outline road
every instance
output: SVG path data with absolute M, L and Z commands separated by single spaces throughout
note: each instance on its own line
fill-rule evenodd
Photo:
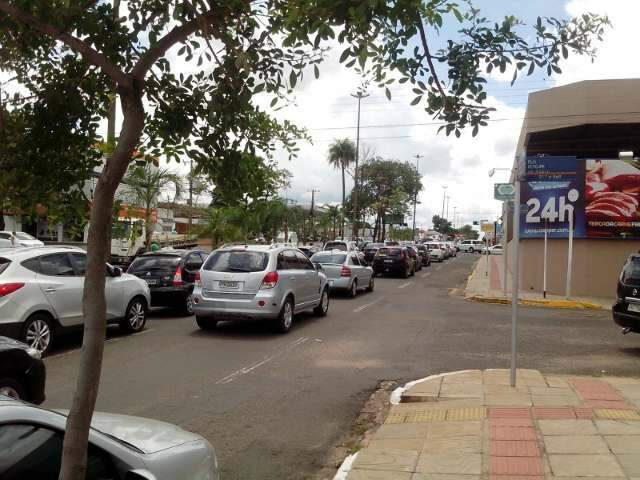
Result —
M 213 332 L 200 332 L 192 318 L 175 318 L 169 311 L 154 311 L 145 332 L 129 337 L 110 334 L 105 350 L 102 378 L 97 409 L 150 417 L 175 423 L 206 436 L 217 449 L 224 479 L 307 479 L 320 469 L 332 445 L 348 430 L 366 398 L 381 380 L 408 381 L 435 373 L 472 368 L 509 368 L 510 306 L 472 303 L 450 293 L 449 289 L 462 286 L 478 256 L 461 254 L 457 258 L 426 268 L 411 279 L 377 278 L 376 291 L 351 299 L 333 296 L 328 317 L 300 316 L 289 335 L 274 334 L 266 325 L 251 322 L 223 324 Z M 520 336 L 520 367 L 563 373 L 636 375 L 640 368 L 640 336 L 621 336 L 606 312 L 522 308 Z M 79 355 L 79 340 L 73 337 L 56 353 L 47 358 L 47 407 L 69 408 Z

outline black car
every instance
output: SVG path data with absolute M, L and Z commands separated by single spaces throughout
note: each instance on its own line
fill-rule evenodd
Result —
M 430 266 L 431 262 L 429 252 L 426 246 L 421 244 L 415 247 L 418 251 L 420 254 L 422 258 L 422 265 L 425 266 Z
M 418 250 L 413 246 L 409 245 L 410 246 L 406 246 L 407 250 L 407 251 L 410 256 L 414 261 L 414 272 L 422 270 L 423 266 L 422 260 L 422 256 Z
M 302 246 L 297 248 L 301 251 L 302 251 L 307 258 L 312 258 L 310 257 L 321 250 L 317 247 L 313 246 Z
M 127 269 L 127 273 L 132 274 L 146 281 L 150 289 L 152 306 L 162 306 L 171 307 L 186 315 L 192 315 L 192 293 L 196 275 L 209 254 L 206 250 L 195 249 L 193 250 L 164 250 L 142 254 L 135 259 Z
M 21 342 L 5 337 L 0 336 L 0 394 L 38 404 L 42 403 L 46 397 L 44 392 L 46 375 L 45 367 L 38 351 Z
M 378 249 L 384 247 L 384 243 L 367 243 L 364 248 L 364 257 L 367 263 L 370 264 L 372 263 L 376 253 Z
M 387 273 L 394 274 L 398 274 L 405 278 L 411 275 L 415 275 L 416 267 L 415 262 L 405 247 L 383 247 L 378 249 L 373 261 L 373 265 L 374 275 L 381 275 Z
M 625 333 L 630 332 L 640 333 L 640 255 L 636 254 L 629 256 L 623 267 L 617 283 L 617 299 L 612 309 L 613 317 L 615 323 L 622 327 Z

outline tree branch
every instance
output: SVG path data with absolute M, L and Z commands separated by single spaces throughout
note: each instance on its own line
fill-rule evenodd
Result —
M 26 25 L 50 37 L 63 43 L 76 52 L 82 55 L 86 61 L 100 68 L 108 76 L 123 87 L 127 87 L 131 85 L 131 81 L 127 75 L 123 72 L 105 56 L 94 49 L 85 42 L 63 31 L 12 5 L 6 0 L 0 0 L 0 12 L 3 12 L 14 20 Z
M 443 100 L 443 104 L 447 96 L 442 87 L 433 63 L 431 54 L 429 49 L 425 32 L 421 17 L 419 17 L 417 24 L 419 31 L 421 40 L 425 53 L 426 58 L 434 80 L 441 95 Z

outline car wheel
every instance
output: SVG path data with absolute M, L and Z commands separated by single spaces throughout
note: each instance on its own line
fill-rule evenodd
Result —
M 216 328 L 218 322 L 214 318 L 208 317 L 196 316 L 196 322 L 199 327 L 203 330 L 212 330 Z
M 416 272 L 416 268 L 415 265 L 414 265 L 411 272 L 411 276 L 415 276 Z
M 54 334 L 51 321 L 47 314 L 37 313 L 30 316 L 25 322 L 22 330 L 21 339 L 22 341 L 31 347 L 39 351 L 43 356 L 50 351 L 53 341 Z
M 409 269 L 408 268 L 403 271 L 402 278 L 406 278 L 405 279 L 409 277 L 410 273 Z
M 291 328 L 293 321 L 294 304 L 291 297 L 288 297 L 285 301 L 279 314 L 275 321 L 275 325 L 278 332 L 283 333 L 287 333 Z
M 328 312 L 329 306 L 329 293 L 327 288 L 325 288 L 322 293 L 321 297 L 320 302 L 317 307 L 314 308 L 314 313 L 318 316 L 326 316 Z
M 375 284 L 374 276 L 372 275 L 370 279 L 369 285 L 368 286 L 366 290 L 368 292 L 373 292 Z
M 145 327 L 147 318 L 147 306 L 145 300 L 140 297 L 136 297 L 131 300 L 126 310 L 125 316 L 120 323 L 120 327 L 125 331 L 129 333 L 134 333 L 142 331 Z
M 358 290 L 357 279 L 354 279 L 351 285 L 349 292 L 349 296 L 350 298 L 354 298 L 357 296 L 358 292 Z
M 193 296 L 191 292 L 184 297 L 180 300 L 180 304 L 177 306 L 177 310 L 184 316 L 189 316 L 193 315 Z
M 23 386 L 19 382 L 12 378 L 0 378 L 0 394 L 14 399 L 22 400 L 26 400 L 26 394 Z

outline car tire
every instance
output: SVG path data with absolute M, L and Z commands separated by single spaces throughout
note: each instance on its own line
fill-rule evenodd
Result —
M 283 334 L 289 332 L 291 328 L 293 322 L 294 308 L 294 304 L 292 299 L 290 296 L 286 298 L 284 303 L 278 316 L 275 320 L 275 327 L 278 332 Z
M 8 377 L 0 378 L 0 395 L 4 395 L 14 399 L 23 400 L 27 400 L 25 390 L 23 386 L 17 380 Z
M 134 297 L 129 303 L 125 312 L 125 317 L 120 322 L 120 328 L 127 333 L 137 333 L 145 329 L 147 318 L 147 312 L 148 310 L 146 302 L 142 297 Z
M 413 276 L 411 277 L 415 276 L 416 272 L 416 268 L 415 265 L 414 265 L 411 272 L 410 276 Z
M 190 291 L 186 296 L 182 297 L 179 301 L 179 303 L 176 307 L 176 309 L 181 315 L 185 316 L 189 316 L 193 315 L 193 297 Z
M 409 277 L 410 276 L 410 272 L 409 269 L 405 269 L 402 274 L 402 278 L 406 278 L 405 279 Z
M 326 316 L 328 312 L 329 306 L 329 292 L 328 288 L 325 288 L 322 293 L 321 297 L 320 302 L 317 307 L 315 307 L 313 311 L 316 316 Z
M 350 287 L 349 292 L 349 296 L 350 298 L 354 298 L 357 297 L 358 293 L 358 290 L 357 279 L 354 279 Z
M 374 275 L 372 275 L 370 279 L 369 285 L 367 287 L 366 291 L 368 292 L 372 292 L 374 291 L 375 283 Z
M 216 328 L 218 321 L 211 317 L 207 317 L 197 316 L 195 317 L 197 325 L 200 329 L 208 331 L 214 330 Z
M 20 340 L 39 351 L 43 357 L 50 351 L 54 340 L 54 331 L 51 319 L 46 313 L 36 313 L 27 318 L 22 328 Z

